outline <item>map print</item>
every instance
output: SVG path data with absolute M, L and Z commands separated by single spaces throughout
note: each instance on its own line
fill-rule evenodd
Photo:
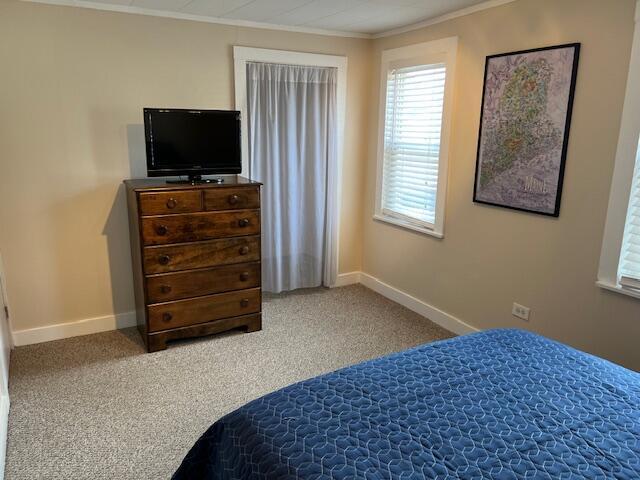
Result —
M 557 216 L 564 158 L 565 133 L 568 129 L 567 121 L 575 79 L 574 60 L 578 54 L 578 44 L 541 50 L 487 57 L 484 98 L 474 200 L 486 203 Z

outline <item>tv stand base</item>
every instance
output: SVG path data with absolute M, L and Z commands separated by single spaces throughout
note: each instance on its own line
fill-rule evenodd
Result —
M 187 184 L 191 185 L 204 184 L 219 184 L 224 183 L 224 178 L 202 179 L 202 177 L 192 177 L 190 176 L 188 180 L 167 180 L 166 183 L 169 184 Z

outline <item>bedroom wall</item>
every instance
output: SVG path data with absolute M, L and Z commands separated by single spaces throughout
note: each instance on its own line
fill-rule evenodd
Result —
M 640 301 L 600 289 L 595 284 L 627 75 L 634 20 L 634 0 L 519 0 L 509 4 L 406 33 L 375 40 L 371 77 L 374 82 L 370 100 L 377 108 L 379 68 L 381 50 L 452 36 L 459 36 L 459 46 L 451 144 L 445 238 L 441 240 L 373 221 L 377 138 L 370 136 L 365 191 L 363 271 L 478 328 L 517 327 L 529 329 L 640 370 Z M 556 219 L 474 204 L 472 196 L 485 55 L 571 42 L 582 42 L 582 47 L 569 144 L 560 218 Z M 532 308 L 529 324 L 510 315 L 513 301 Z M 377 115 L 372 115 L 368 131 L 377 132 Z
M 234 107 L 232 45 L 237 45 L 343 55 L 348 57 L 348 92 L 346 146 L 343 179 L 339 272 L 360 271 L 363 170 L 367 145 L 365 137 L 368 118 L 368 82 L 371 41 L 367 40 L 254 29 L 5 0 L 0 0 L 0 153 L 0 243 L 4 256 L 14 330 L 22 330 L 99 317 L 109 321 L 112 315 L 133 311 L 133 301 L 126 207 L 121 184 L 122 179 L 146 175 L 142 123 L 143 106 L 230 108 Z

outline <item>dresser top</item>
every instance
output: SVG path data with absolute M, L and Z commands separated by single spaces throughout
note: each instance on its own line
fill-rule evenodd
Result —
M 243 186 L 258 186 L 263 184 L 238 175 L 222 176 L 224 183 L 200 183 L 192 184 L 188 182 L 182 183 L 167 183 L 166 179 L 162 178 L 156 178 L 132 179 L 124 180 L 124 182 L 129 189 L 138 190 L 150 190 L 167 191 L 191 189 L 200 189 L 225 188 Z

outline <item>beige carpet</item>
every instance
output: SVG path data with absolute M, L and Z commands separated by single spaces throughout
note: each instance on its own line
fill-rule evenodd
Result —
M 264 299 L 263 331 L 249 334 L 233 333 L 173 344 L 165 351 L 147 355 L 135 328 L 17 348 L 12 354 L 10 380 L 11 405 L 5 479 L 123 480 L 168 479 L 192 444 L 207 427 L 222 415 L 257 397 L 297 381 L 365 360 L 427 342 L 452 336 L 450 332 L 361 286 L 352 286 L 336 289 L 312 289 Z

